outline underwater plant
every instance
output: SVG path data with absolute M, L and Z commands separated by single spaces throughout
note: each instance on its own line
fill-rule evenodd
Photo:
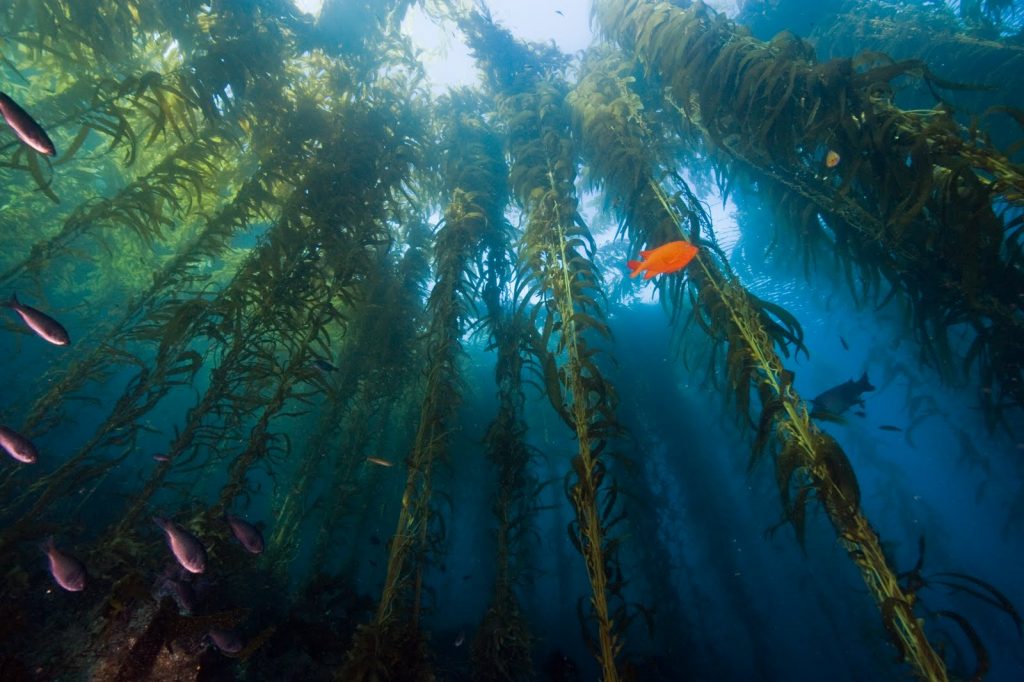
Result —
M 913 305 L 913 324 L 925 359 L 946 376 L 955 371 L 950 336 L 966 325 L 975 335 L 959 366 L 965 375 L 977 370 L 980 403 L 997 419 L 1003 404 L 1024 405 L 1020 316 L 1012 299 L 1023 286 L 1017 219 L 1008 226 L 993 206 L 1021 207 L 1024 172 L 969 127 L 957 124 L 945 106 L 923 111 L 905 111 L 894 105 L 892 80 L 913 76 L 939 88 L 949 85 L 917 60 L 896 61 L 875 52 L 818 64 L 809 44 L 786 32 L 762 42 L 702 2 L 684 3 L 686 8 L 638 0 L 619 3 L 607 0 L 594 5 L 601 28 L 641 62 L 644 76 L 664 85 L 679 134 L 690 137 L 711 156 L 724 182 L 754 186 L 770 205 L 781 207 L 787 225 L 803 238 L 827 245 L 839 255 L 852 289 L 867 295 L 884 281 L 890 288 L 882 303 L 899 293 Z M 817 157 L 831 149 L 847 160 L 826 173 Z M 861 271 L 862 286 L 854 283 L 851 262 Z
M 384 586 L 374 622 L 358 628 L 343 675 L 350 679 L 368 679 L 377 674 L 396 675 L 398 670 L 382 662 L 380 647 L 402 651 L 391 638 L 422 642 L 405 651 L 405 659 L 392 659 L 390 663 L 402 665 L 403 674 L 418 679 L 428 664 L 422 656 L 424 642 L 418 632 L 420 616 L 423 562 L 442 538 L 434 520 L 439 518 L 431 507 L 434 467 L 445 453 L 455 409 L 461 394 L 458 366 L 463 332 L 467 325 L 475 281 L 483 277 L 477 264 L 481 247 L 496 240 L 491 233 L 504 227 L 504 163 L 497 145 L 483 123 L 461 112 L 467 105 L 454 95 L 448 124 L 442 132 L 442 175 L 450 199 L 434 238 L 434 284 L 427 301 L 426 380 L 415 439 L 406 463 L 408 471 L 396 533 L 392 536 Z
M 718 351 L 724 347 L 725 374 L 741 418 L 758 429 L 751 464 L 774 442 L 776 478 L 786 517 L 793 525 L 802 545 L 805 503 L 812 491 L 823 506 L 851 559 L 857 564 L 883 615 L 883 622 L 900 651 L 923 679 L 946 679 L 945 666 L 928 641 L 920 621 L 913 614 L 914 597 L 902 591 L 882 551 L 878 536 L 862 514 L 856 476 L 839 444 L 810 421 L 808 408 L 792 386 L 793 373 L 783 367 L 779 354 L 803 349 L 802 333 L 796 320 L 780 307 L 750 295 L 732 272 L 714 241 L 711 222 L 682 177 L 667 170 L 667 158 L 658 154 L 658 141 L 646 125 L 641 101 L 631 90 L 633 65 L 613 52 L 592 54 L 572 100 L 593 182 L 601 183 L 610 200 L 616 205 L 621 227 L 635 243 L 657 244 L 682 237 L 703 246 L 685 280 L 659 284 L 663 300 L 676 316 L 682 305 L 684 288 L 690 289 L 691 318 L 705 331 Z M 751 392 L 759 397 L 760 414 L 752 419 Z M 798 477 L 798 496 L 792 502 L 789 494 L 794 476 Z
M 642 317 L 607 300 L 643 304 L 624 265 L 640 249 L 656 296 L 669 313 L 688 382 L 727 396 L 753 449 L 749 466 L 770 458 L 783 516 L 800 544 L 819 508 L 869 592 L 896 649 L 922 679 L 946 679 L 961 663 L 949 642 L 974 644 L 976 677 L 990 665 L 974 611 L 938 601 L 935 586 L 995 608 L 1001 625 L 1022 623 L 1010 593 L 966 572 L 898 570 L 861 505 L 865 468 L 814 421 L 789 368 L 810 345 L 795 314 L 750 282 L 701 203 L 715 191 L 770 209 L 809 262 L 827 255 L 859 302 L 906 307 L 924 359 L 944 380 L 977 382 L 990 426 L 1011 427 L 1022 403 L 1022 178 L 1016 112 L 1005 106 L 971 118 L 973 97 L 925 54 L 900 53 L 891 5 L 850 3 L 819 32 L 837 58 L 820 62 L 809 44 L 787 33 L 763 42 L 699 1 L 597 0 L 596 23 L 614 40 L 570 57 L 553 44 L 523 44 L 485 12 L 444 0 L 327 0 L 316 17 L 287 0 L 11 0 L 0 5 L 0 279 L 17 315 L 15 292 L 71 337 L 41 333 L 12 315 L 6 323 L 4 433 L 22 434 L 39 454 L 0 467 L 0 679 L 440 679 L 519 680 L 579 677 L 572 658 L 591 648 L 585 675 L 610 680 L 680 678 L 677 641 L 721 636 L 702 621 L 718 597 L 695 569 L 680 587 L 673 569 L 700 566 L 700 537 L 718 527 L 685 528 L 670 504 L 700 506 L 657 478 L 683 475 L 700 433 L 655 432 L 627 441 L 619 407 L 645 429 L 660 407 L 613 373 L 639 349 L 614 344 L 610 334 Z M 973 65 L 994 64 L 1008 81 L 1019 61 L 1020 4 L 991 1 L 928 9 L 939 44 Z M 464 31 L 485 82 L 437 96 L 425 77 L 428 56 L 410 33 L 423 17 Z M 907 442 L 940 413 L 939 398 L 908 390 Z M 768 670 L 764 619 L 751 607 L 747 629 L 758 671 Z M 667 349 L 653 355 L 666 395 L 687 401 Z M 987 468 L 995 459 L 958 424 L 962 456 Z M 748 486 L 730 501 L 758 527 L 760 492 Z M 758 592 L 746 577 L 724 600 L 743 610 Z M 452 502 L 471 479 L 480 483 L 475 509 Z M 489 376 L 494 376 L 467 406 L 467 377 Z M 663 642 L 642 641 L 656 618 L 668 626 Z M 843 654 L 858 635 L 831 622 Z M 185 561 L 173 538 L 186 538 L 202 562 Z
M 581 621 L 591 620 L 596 624 L 597 637 L 586 636 L 606 681 L 620 679 L 617 658 L 624 648 L 623 633 L 636 614 L 622 599 L 623 581 L 616 554 L 622 538 L 611 533 L 623 514 L 616 504 L 618 491 L 601 456 L 617 431 L 614 388 L 604 379 L 597 363 L 598 348 L 591 345 L 594 338 L 610 338 L 610 331 L 603 317 L 601 283 L 592 261 L 596 245 L 577 209 L 575 188 L 576 154 L 570 135 L 570 114 L 565 99 L 567 88 L 557 76 L 563 65 L 542 50 L 523 47 L 486 15 L 477 12 L 461 20 L 475 54 L 485 65 L 498 97 L 498 111 L 507 130 L 507 146 L 511 157 L 510 180 L 514 195 L 525 212 L 525 225 L 518 247 L 520 301 L 538 298 L 528 318 L 542 330 L 533 343 L 542 367 L 546 391 L 552 406 L 575 434 L 578 448 L 564 486 L 577 517 L 567 530 L 575 549 L 583 556 L 592 592 L 588 619 L 582 605 L 578 605 Z

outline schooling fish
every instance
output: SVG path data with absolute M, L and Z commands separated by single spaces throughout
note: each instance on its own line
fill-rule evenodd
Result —
M 892 425 L 883 425 L 879 426 L 880 430 L 896 432 L 902 432 L 902 428 Z
M 50 572 L 56 583 L 65 590 L 75 592 L 84 590 L 86 583 L 86 571 L 84 565 L 73 557 L 57 549 L 53 538 L 51 535 L 41 547 L 49 561 Z
M 165 532 L 169 547 L 179 564 L 186 570 L 192 573 L 203 573 L 206 567 L 207 558 L 205 549 L 200 541 L 193 535 L 172 521 L 162 517 L 153 517 L 153 521 Z
M 876 388 L 870 383 L 866 371 L 858 381 L 850 380 L 829 389 L 814 398 L 811 416 L 820 418 L 837 417 L 845 412 L 854 405 L 864 407 L 864 402 L 861 396 L 865 392 L 872 391 Z
M 265 546 L 264 539 L 260 531 L 257 527 L 241 518 L 233 515 L 227 514 L 224 519 L 228 522 L 235 537 L 248 552 L 255 554 L 259 554 L 263 552 Z
M 57 152 L 53 143 L 43 128 L 18 104 L 6 94 L 0 91 L 0 113 L 19 139 L 30 147 L 43 154 L 50 156 L 55 156 Z
M 376 457 L 366 457 L 366 461 L 380 466 L 387 467 L 392 467 L 393 463 L 388 460 Z
M 645 250 L 640 252 L 641 261 L 630 260 L 626 262 L 631 271 L 630 277 L 634 278 L 646 269 L 644 279 L 648 280 L 659 274 L 675 272 L 685 267 L 697 254 L 698 248 L 685 241 L 680 240 L 669 242 L 652 250 Z
M 64 327 L 50 316 L 30 306 L 20 303 L 15 293 L 9 300 L 0 304 L 10 308 L 18 314 L 29 328 L 39 336 L 52 344 L 61 346 L 70 344 L 70 337 Z
M 25 437 L 13 430 L 5 426 L 0 426 L 0 446 L 12 457 L 21 462 L 30 464 L 35 463 L 38 459 L 38 453 L 34 445 Z

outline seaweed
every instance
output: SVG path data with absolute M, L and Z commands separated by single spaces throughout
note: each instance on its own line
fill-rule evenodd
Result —
M 643 77 L 665 85 L 664 109 L 679 113 L 673 125 L 680 134 L 707 151 L 708 160 L 733 184 L 741 184 L 777 208 L 799 240 L 833 249 L 855 291 L 854 266 L 864 274 L 861 295 L 867 297 L 882 279 L 910 303 L 922 358 L 948 380 L 977 371 L 981 386 L 1002 397 L 983 403 L 997 421 L 1003 400 L 1020 406 L 1020 318 L 1008 293 L 1022 288 L 1021 270 L 1005 257 L 1019 249 L 1012 243 L 1005 249 L 1004 220 L 995 207 L 1002 203 L 1019 209 L 1024 183 L 1020 167 L 973 126 L 958 123 L 948 102 L 940 101 L 933 109 L 903 110 L 894 105 L 894 80 L 912 78 L 939 90 L 951 86 L 917 59 L 895 60 L 878 51 L 817 63 L 809 44 L 783 32 L 767 42 L 753 38 L 721 14 L 698 2 L 685 9 L 638 0 L 622 3 L 598 3 L 596 12 L 603 29 L 641 62 Z M 973 327 L 977 348 L 957 363 L 949 339 L 962 323 Z M 845 160 L 832 173 L 824 172 L 814 154 L 820 149 L 833 149 Z
M 751 466 L 767 451 L 775 452 L 776 480 L 786 517 L 794 526 L 799 544 L 803 544 L 804 505 L 813 490 L 880 608 L 884 606 L 883 623 L 897 622 L 901 650 L 925 679 L 945 679 L 945 666 L 930 645 L 919 621 L 912 615 L 913 599 L 902 591 L 880 548 L 879 540 L 860 510 L 858 481 L 839 443 L 810 423 L 808 407 L 793 387 L 793 372 L 784 368 L 779 353 L 790 346 L 801 349 L 802 335 L 793 315 L 748 293 L 716 247 L 710 219 L 679 175 L 662 170 L 671 167 L 647 124 L 640 97 L 631 94 L 631 64 L 612 53 L 594 56 L 574 98 L 578 122 L 593 171 L 617 206 L 622 227 L 634 243 L 653 245 L 682 238 L 707 247 L 700 251 L 684 277 L 658 285 L 674 319 L 683 300 L 689 299 L 691 319 L 707 334 L 715 350 L 710 356 L 708 374 L 724 346 L 725 375 L 740 418 L 751 425 L 756 434 Z M 601 22 L 640 21 L 629 14 L 651 11 L 638 38 L 648 39 L 647 29 L 677 19 L 681 30 L 695 30 L 668 6 L 629 2 L 619 7 L 599 2 L 596 13 Z M 751 393 L 759 398 L 761 414 L 751 418 Z M 789 496 L 793 480 L 799 488 L 794 500 Z M 669 178 L 671 190 L 664 188 L 659 178 Z
M 614 501 L 607 497 L 614 488 L 602 456 L 610 438 L 620 431 L 614 415 L 616 401 L 613 386 L 602 376 L 593 339 L 611 338 L 604 316 L 601 283 L 592 259 L 597 246 L 578 212 L 574 184 L 577 160 L 570 132 L 571 116 L 565 100 L 567 91 L 558 73 L 565 63 L 543 48 L 520 45 L 487 15 L 476 11 L 461 20 L 475 54 L 492 73 L 499 113 L 507 132 L 506 144 L 512 159 L 510 181 L 514 196 L 525 212 L 525 226 L 518 245 L 518 300 L 540 299 L 528 318 L 543 331 L 534 343 L 552 406 L 577 436 L 578 449 L 565 480 L 566 495 L 575 508 L 576 518 L 568 527 L 569 540 L 583 557 L 591 587 L 590 615 L 580 606 L 581 625 L 596 622 L 597 637 L 583 633 L 600 665 L 603 680 L 619 680 L 618 658 L 624 647 L 623 634 L 633 615 L 623 602 L 617 551 L 621 538 L 611 534 L 618 517 L 613 515 Z

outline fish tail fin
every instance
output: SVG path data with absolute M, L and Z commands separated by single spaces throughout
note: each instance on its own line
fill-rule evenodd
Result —
M 51 534 L 41 541 L 39 545 L 39 549 L 45 554 L 49 555 L 52 550 L 56 548 L 54 536 Z
M 699 252 L 699 248 L 692 244 L 687 243 L 687 248 L 685 249 L 685 253 L 684 260 L 681 267 L 686 267 L 696 256 Z
M 867 374 L 867 371 L 865 370 L 860 378 L 859 383 L 864 386 L 863 391 L 872 391 L 876 388 L 871 384 Z
M 630 277 L 635 278 L 642 270 L 644 266 L 643 261 L 633 260 L 628 260 L 627 265 L 631 271 Z
M 157 526 L 166 531 L 168 529 L 169 523 L 168 519 L 160 516 L 153 516 L 152 519 Z

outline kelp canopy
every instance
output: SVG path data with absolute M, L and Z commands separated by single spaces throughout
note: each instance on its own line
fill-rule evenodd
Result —
M 796 36 L 787 3 L 745 2 L 737 21 L 701 1 L 594 0 L 597 41 L 580 56 L 520 40 L 480 6 L 437 0 L 327 0 L 315 19 L 286 0 L 13 0 L 0 7 L 0 89 L 44 127 L 58 149 L 51 159 L 19 141 L 10 104 L 0 145 L 0 280 L 7 291 L 68 327 L 70 346 L 47 346 L 13 314 L 5 318 L 0 443 L 10 455 L 0 472 L 0 673 L 4 679 L 173 679 L 516 680 L 737 678 L 857 679 L 910 673 L 927 680 L 1020 674 L 1020 584 L 950 540 L 968 517 L 945 508 L 964 493 L 990 518 L 985 485 L 1017 564 L 1024 511 L 1021 420 L 1024 403 L 1024 112 L 1014 107 L 1024 9 L 1018 2 L 817 3 L 813 42 Z M 403 23 L 411 11 L 461 34 L 483 76 L 475 86 L 436 94 Z M 810 381 L 833 297 L 862 319 L 913 343 L 851 358 L 882 341 L 839 328 L 845 353 L 821 390 L 871 366 L 884 381 L 842 384 L 817 398 Z M 674 240 L 699 248 L 689 266 L 651 281 L 669 324 L 651 322 L 625 261 Z M 907 389 L 882 432 L 902 433 L 914 475 L 867 435 L 864 391 L 893 392 Z M 935 487 L 948 445 L 979 482 L 969 490 Z M 889 495 L 929 500 L 941 513 L 908 512 Z M 934 458 L 913 449 L 926 421 Z M 1005 88 L 972 81 L 979 69 L 992 69 Z M 20 437 L 36 445 L 37 463 L 18 456 Z M 69 590 L 67 576 L 84 566 L 85 590 Z M 785 646 L 809 661 L 794 674 Z M 822 644 L 802 651 L 807 626 Z M 710 205 L 730 203 L 737 225 Z

